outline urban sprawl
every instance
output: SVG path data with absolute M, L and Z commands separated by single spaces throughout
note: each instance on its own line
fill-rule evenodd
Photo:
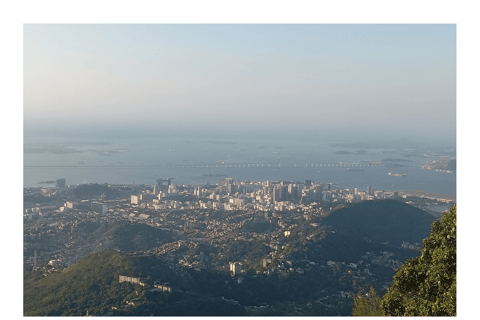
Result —
M 123 222 L 137 224 L 144 224 L 170 232 L 180 238 L 174 245 L 180 245 L 186 241 L 205 241 L 211 244 L 224 242 L 230 231 L 239 229 L 248 221 L 258 221 L 274 223 L 281 227 L 281 235 L 249 234 L 249 237 L 264 237 L 265 244 L 274 248 L 277 244 L 275 240 L 277 236 L 288 237 L 289 230 L 298 225 L 300 221 L 312 221 L 350 203 L 380 199 L 396 199 L 420 208 L 436 216 L 441 215 L 440 211 L 428 210 L 437 206 L 452 206 L 455 201 L 455 196 L 441 196 L 419 192 L 395 191 L 379 191 L 368 185 L 364 191 L 356 188 L 344 189 L 332 183 L 322 183 L 308 180 L 304 181 L 242 181 L 229 178 L 220 179 L 216 184 L 191 185 L 174 184 L 172 178 L 158 179 L 156 185 L 99 185 L 115 192 L 114 198 L 103 194 L 85 199 L 74 192 L 79 186 L 67 186 L 65 179 L 56 179 L 56 186 L 51 188 L 24 188 L 24 199 L 33 199 L 38 196 L 53 200 L 43 205 L 30 200 L 24 202 L 24 252 L 25 264 L 35 267 L 43 263 L 45 272 L 52 272 L 61 267 L 72 265 L 85 255 L 85 251 L 74 250 L 76 241 L 68 232 L 83 222 L 95 222 L 106 223 Z M 187 256 L 180 260 L 187 267 L 201 267 L 201 259 L 194 261 Z M 89 253 L 102 250 L 101 244 L 92 244 Z M 414 249 L 421 245 L 404 243 L 407 248 Z M 249 240 L 240 233 L 235 240 Z M 171 243 L 157 250 L 168 251 Z

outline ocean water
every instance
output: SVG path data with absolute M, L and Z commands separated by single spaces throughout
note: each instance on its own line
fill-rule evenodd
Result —
M 182 184 L 201 184 L 206 182 L 215 183 L 221 178 L 230 177 L 236 180 L 264 181 L 269 180 L 301 181 L 310 180 L 325 183 L 335 183 L 342 188 L 356 188 L 365 191 L 367 186 L 371 186 L 376 190 L 419 190 L 438 193 L 456 195 L 456 173 L 439 172 L 422 169 L 421 165 L 432 159 L 423 157 L 407 157 L 391 149 L 366 149 L 362 150 L 329 146 L 327 141 L 248 139 L 227 139 L 173 138 L 115 139 L 64 139 L 60 137 L 55 139 L 30 138 L 24 140 L 24 187 L 51 186 L 39 182 L 65 178 L 68 186 L 83 183 L 138 184 L 155 184 L 158 178 L 174 178 L 173 183 Z M 401 159 L 397 162 L 404 167 L 368 166 L 371 161 L 380 161 L 384 159 Z M 406 174 L 404 177 L 389 176 L 390 173 Z M 347 168 L 360 169 L 365 171 L 347 171 Z M 57 153 L 65 150 L 71 153 Z

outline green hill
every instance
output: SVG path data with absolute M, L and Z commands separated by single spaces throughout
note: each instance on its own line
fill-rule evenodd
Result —
M 76 315 L 94 314 L 99 314 L 107 311 L 109 306 L 118 305 L 134 290 L 134 285 L 129 283 L 118 283 L 118 275 L 129 274 L 133 273 L 133 261 L 121 253 L 109 251 L 98 254 L 93 254 L 83 259 L 76 264 L 59 272 L 43 278 L 39 272 L 32 272 L 24 282 L 24 316 L 33 316 L 61 315 L 65 316 Z
M 106 184 L 100 184 L 95 183 L 91 184 L 83 184 L 79 185 L 74 188 L 73 193 L 78 197 L 82 199 L 89 199 L 103 195 L 105 195 L 105 199 L 111 199 L 118 195 L 118 193 L 115 188 L 111 188 Z
M 150 226 L 145 224 L 122 222 L 105 223 L 84 221 L 68 230 L 62 230 L 67 233 L 73 244 L 68 250 L 75 252 L 76 257 L 83 257 L 95 252 L 106 250 L 137 251 L 150 250 L 173 241 L 177 235 L 174 231 L 156 228 Z
M 191 287 L 188 274 L 179 272 L 165 261 L 160 260 L 158 256 L 128 256 L 121 252 L 106 251 L 88 256 L 77 263 L 64 270 L 45 277 L 39 272 L 31 272 L 24 281 L 24 316 L 66 316 L 93 315 L 194 315 L 248 315 L 243 307 L 232 301 L 218 297 L 207 297 L 198 293 L 187 291 Z M 125 282 L 119 283 L 119 275 L 140 277 L 145 286 Z M 155 282 L 173 287 L 173 292 L 168 294 L 153 290 Z
M 118 249 L 124 251 L 132 251 L 149 250 L 174 240 L 174 235 L 172 231 L 155 228 L 145 224 L 133 223 L 113 223 L 109 224 L 93 222 L 85 223 L 85 226 L 79 226 L 79 231 L 85 231 L 88 235 L 87 241 L 101 243 L 104 249 Z
M 403 241 L 414 243 L 421 243 L 423 239 L 429 235 L 430 227 L 435 218 L 422 210 L 399 201 L 391 200 L 382 200 L 380 201 L 367 201 L 351 206 L 340 209 L 333 212 L 327 217 L 323 219 L 323 225 L 329 225 L 337 234 L 354 238 L 367 238 L 371 241 L 381 243 L 388 242 L 391 246 L 400 247 Z

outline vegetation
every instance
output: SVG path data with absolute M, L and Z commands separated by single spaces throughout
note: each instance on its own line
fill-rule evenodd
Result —
M 359 293 L 355 299 L 352 315 L 357 316 L 456 316 L 456 206 L 453 206 L 450 211 L 445 213 L 440 221 L 436 220 L 432 223 L 430 236 L 424 240 L 421 256 L 406 261 L 395 275 L 393 284 L 380 300 L 374 289 L 370 288 L 369 294 Z
M 324 219 L 323 223 L 330 226 L 338 234 L 346 235 L 352 238 L 360 238 L 368 237 L 370 241 L 381 243 L 387 242 L 394 247 L 400 247 L 403 241 L 407 241 L 411 243 L 420 243 L 427 236 L 431 225 L 435 218 L 424 211 L 399 201 L 391 200 L 383 200 L 373 202 L 367 201 L 337 210 Z
M 132 267 L 132 261 L 126 258 L 123 254 L 115 252 L 105 252 L 101 254 L 93 254 L 83 259 L 76 264 L 57 273 L 45 277 L 39 272 L 31 272 L 24 281 L 24 316 L 43 316 L 62 315 L 66 316 L 85 315 L 88 310 L 89 315 L 105 313 L 109 307 L 122 303 L 133 290 L 135 286 L 129 283 L 118 283 L 119 274 L 128 274 Z
M 360 292 L 354 299 L 354 307 L 352 313 L 353 316 L 384 316 L 383 311 L 380 307 L 380 302 L 381 298 L 377 294 L 373 287 L 371 287 L 368 293 Z
M 32 194 L 24 195 L 24 202 L 27 203 L 44 203 L 52 201 L 50 200 L 52 199 L 42 194 L 36 193 Z
M 124 251 L 149 250 L 174 240 L 174 232 L 160 229 L 144 224 L 139 224 L 120 222 L 109 223 L 91 222 L 81 222 L 76 229 L 74 235 L 79 243 L 84 237 L 86 244 L 101 243 L 104 249 L 119 249 Z
M 94 183 L 92 184 L 83 184 L 76 186 L 73 192 L 77 197 L 84 199 L 89 199 L 103 195 L 105 196 L 105 199 L 111 199 L 118 195 L 115 189 L 111 188 L 106 184 L 100 184 Z
M 408 260 L 404 264 L 394 277 L 394 282 L 382 299 L 381 306 L 387 316 L 456 316 L 456 206 L 453 206 L 450 211 L 444 214 L 440 222 L 436 220 L 432 225 L 430 236 L 423 241 L 422 253 L 420 257 Z

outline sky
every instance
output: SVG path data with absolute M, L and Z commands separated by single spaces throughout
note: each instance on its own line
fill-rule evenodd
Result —
M 36 128 L 53 128 L 70 130 L 112 128 L 151 128 L 187 132 L 205 129 L 214 132 L 252 133 L 277 132 L 314 136 L 326 133 L 343 137 L 371 138 L 378 137 L 420 139 L 438 139 L 454 143 L 456 136 L 456 24 L 215 24 L 24 24 L 23 31 L 24 74 L 23 113 L 25 135 Z

